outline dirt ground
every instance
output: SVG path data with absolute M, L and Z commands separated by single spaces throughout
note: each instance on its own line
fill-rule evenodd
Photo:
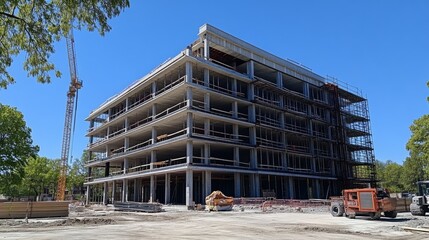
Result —
M 359 216 L 354 219 L 350 219 L 343 217 L 332 217 L 329 213 L 327 207 L 300 208 L 284 206 L 276 206 L 263 213 L 258 206 L 236 206 L 232 212 L 187 211 L 183 206 L 164 206 L 165 211 L 160 213 L 115 212 L 111 208 L 99 207 L 86 208 L 82 211 L 71 212 L 69 218 L 29 219 L 28 223 L 22 220 L 0 220 L 0 239 L 59 239 L 63 237 L 70 239 L 189 239 L 281 239 L 419 239 L 429 239 L 429 233 L 420 233 L 403 231 L 402 227 L 406 226 L 413 227 L 429 226 L 429 217 L 419 217 L 413 216 L 409 213 L 399 213 L 396 219 L 383 218 L 379 220 L 370 220 L 364 216 Z

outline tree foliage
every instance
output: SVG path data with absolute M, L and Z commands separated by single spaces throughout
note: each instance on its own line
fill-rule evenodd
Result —
M 386 188 L 391 192 L 400 192 L 404 191 L 404 186 L 402 177 L 403 175 L 403 167 L 399 164 L 389 160 L 385 163 L 376 160 L 376 164 L 377 176 L 380 182 L 381 187 Z
M 31 157 L 35 157 L 38 151 L 38 146 L 34 146 L 31 137 L 31 129 L 27 127 L 22 114 L 15 108 L 0 104 L 0 193 L 9 194 L 15 190 L 12 189 L 19 184 L 24 174 L 24 170 L 28 160 Z
M 81 159 L 75 159 L 69 168 L 69 169 L 66 182 L 67 186 L 67 188 L 71 191 L 74 189 L 82 187 L 85 181 L 85 179 L 87 175 L 86 173 L 87 173 L 86 169 L 84 165 L 85 158 L 87 155 L 87 151 L 85 151 L 82 155 Z
M 26 167 L 25 168 L 25 175 L 21 184 L 18 190 L 19 195 L 32 196 L 38 197 L 43 193 L 53 193 L 54 195 L 57 185 L 57 181 L 59 173 L 60 165 L 60 160 L 51 160 L 47 158 L 43 157 L 37 157 L 33 158 L 30 158 Z
M 8 85 L 15 82 L 14 77 L 9 74 L 7 70 L 13 63 L 13 58 L 22 52 L 26 52 L 26 58 L 23 67 L 30 77 L 36 77 L 38 82 L 47 83 L 51 81 L 50 73 L 54 70 L 56 76 L 60 78 L 61 74 L 50 60 L 50 56 L 55 50 L 53 44 L 62 38 L 67 36 L 72 28 L 82 29 L 84 28 L 90 31 L 97 30 L 102 36 L 111 29 L 107 22 L 112 18 L 119 15 L 125 8 L 129 7 L 129 0 L 97 0 L 99 1 L 87 0 L 74 1 L 66 0 L 39 0 L 35 1 L 25 0 L 13 0 L 9 1 L 0 1 L 0 88 L 7 88 Z

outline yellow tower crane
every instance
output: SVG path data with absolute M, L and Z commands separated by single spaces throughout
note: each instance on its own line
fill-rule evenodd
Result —
M 82 82 L 78 78 L 77 73 L 76 60 L 76 56 L 74 46 L 74 40 L 73 31 L 74 30 L 70 29 L 70 33 L 66 40 L 69 66 L 71 79 L 68 92 L 67 93 L 67 98 L 64 127 L 63 134 L 61 155 L 61 159 L 60 174 L 58 180 L 58 185 L 56 199 L 57 201 L 61 201 L 65 200 L 66 179 L 70 148 L 72 136 L 72 127 L 75 121 L 75 109 L 77 105 L 77 99 L 78 91 L 82 86 Z

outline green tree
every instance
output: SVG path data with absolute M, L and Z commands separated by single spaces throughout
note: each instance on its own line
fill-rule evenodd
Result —
M 413 122 L 414 123 L 410 126 L 411 136 L 406 145 L 406 148 L 409 152 L 409 156 L 404 162 L 404 173 L 402 178 L 404 183 L 404 187 L 408 190 L 415 191 L 416 189 L 415 182 L 422 180 L 429 180 L 429 115 L 424 115 Z
M 31 157 L 35 157 L 38 151 L 38 146 L 34 146 L 31 137 L 31 129 L 27 127 L 22 114 L 15 108 L 0 104 L 0 193 L 7 195 L 13 195 L 13 192 L 16 192 L 15 188 L 19 185 L 24 174 L 24 170 L 28 159 Z
M 51 160 L 45 157 L 36 157 L 34 158 L 30 158 L 26 167 L 25 168 L 25 174 L 19 191 L 21 195 L 35 196 L 35 197 L 39 196 L 43 193 L 52 193 L 55 189 L 59 172 L 59 160 Z
M 392 161 L 388 160 L 385 165 L 384 169 L 383 180 L 383 187 L 387 188 L 390 192 L 394 192 L 396 193 L 404 191 L 404 185 L 401 180 L 401 176 L 403 175 L 403 167 L 397 163 L 396 163 Z
M 376 160 L 374 164 L 375 164 L 376 175 L 377 179 L 380 183 L 380 185 L 382 185 L 384 180 L 385 167 L 385 163 L 381 161 L 377 160 Z
M 8 85 L 15 82 L 15 79 L 9 74 L 7 70 L 13 63 L 13 57 L 22 52 L 26 52 L 26 59 L 23 67 L 30 77 L 36 77 L 38 82 L 45 83 L 49 83 L 51 79 L 50 74 L 53 70 L 58 78 L 61 74 L 50 60 L 50 56 L 55 50 L 53 44 L 62 38 L 67 36 L 72 28 L 80 29 L 85 28 L 90 31 L 97 30 L 102 36 L 111 29 L 107 22 L 112 18 L 119 15 L 125 8 L 129 7 L 129 0 L 100 0 L 96 1 L 90 0 L 71 1 L 57 0 L 40 0 L 36 1 L 24 0 L 14 0 L 10 1 L 0 1 L 0 88 L 7 88 Z M 73 27 L 71 20 L 75 20 Z
M 75 159 L 69 168 L 69 170 L 67 176 L 66 185 L 67 183 L 67 187 L 71 192 L 74 188 L 78 188 L 83 187 L 87 173 L 86 175 L 86 169 L 84 165 L 84 157 L 86 152 L 85 150 L 83 155 L 81 159 Z

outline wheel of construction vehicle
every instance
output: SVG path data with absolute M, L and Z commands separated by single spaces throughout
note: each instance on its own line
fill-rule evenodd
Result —
M 337 217 L 343 216 L 344 212 L 344 206 L 341 204 L 337 202 L 335 202 L 331 204 L 330 209 L 330 213 L 331 211 L 332 216 Z
M 387 217 L 392 218 L 396 218 L 397 216 L 397 212 L 395 211 L 387 211 L 389 212 L 384 212 L 384 216 Z
M 373 213 L 369 213 L 371 214 L 369 215 L 371 220 L 375 220 L 380 219 L 381 215 L 381 212 L 371 212 Z

